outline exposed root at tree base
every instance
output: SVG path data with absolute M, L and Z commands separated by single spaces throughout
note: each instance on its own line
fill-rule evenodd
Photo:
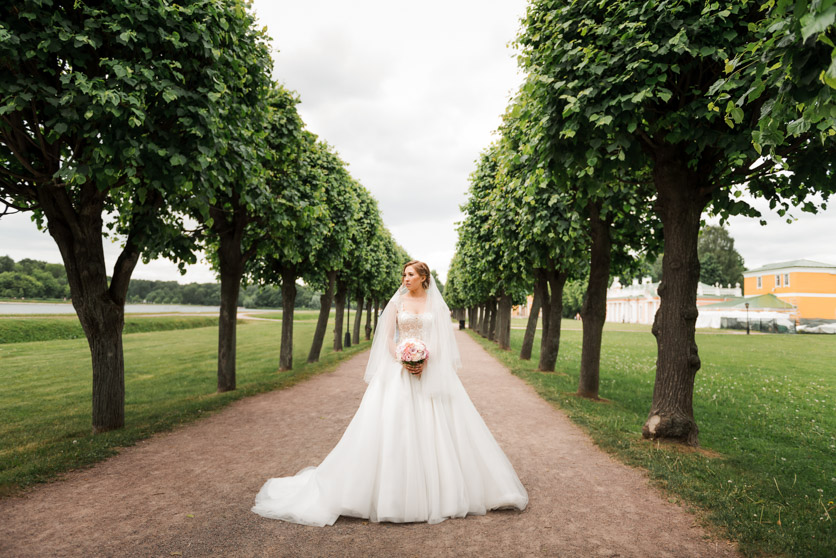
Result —
M 612 401 L 602 397 L 598 396 L 592 396 L 586 395 L 576 392 L 565 392 L 566 394 L 580 399 L 584 399 L 590 401 L 607 404 L 611 404 Z
M 680 441 L 676 440 L 659 438 L 653 439 L 639 438 L 640 443 L 645 443 L 653 446 L 654 449 L 661 450 L 672 450 L 684 454 L 698 454 L 705 457 L 715 459 L 724 459 L 725 455 L 710 449 L 699 446 L 688 445 Z
M 552 371 L 536 369 L 531 370 L 538 373 L 547 374 L 551 376 L 554 376 L 569 377 L 569 375 L 565 373 L 561 372 Z

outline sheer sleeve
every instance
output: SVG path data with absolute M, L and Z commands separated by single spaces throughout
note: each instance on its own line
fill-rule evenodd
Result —
M 396 354 L 397 332 L 398 334 L 397 321 L 398 308 L 400 301 L 400 288 L 387 303 L 379 320 L 377 329 L 374 333 L 369 359 L 364 376 L 364 380 L 369 383 L 380 370 L 390 364 L 392 360 L 398 361 Z
M 394 360 L 398 361 L 396 348 L 399 340 L 399 331 L 397 319 L 399 309 L 395 303 L 394 311 L 386 318 L 392 322 L 389 326 L 393 330 L 393 334 L 387 337 L 389 353 Z

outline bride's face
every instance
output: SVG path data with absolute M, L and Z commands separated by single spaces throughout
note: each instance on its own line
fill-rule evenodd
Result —
M 413 266 L 407 266 L 403 273 L 403 283 L 406 288 L 414 294 L 421 294 L 424 289 L 422 283 L 423 279 Z

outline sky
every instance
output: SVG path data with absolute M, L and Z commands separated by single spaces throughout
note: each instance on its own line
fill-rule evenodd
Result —
M 304 1 L 256 0 L 253 5 L 259 22 L 273 39 L 274 78 L 301 96 L 299 111 L 309 129 L 334 147 L 349 165 L 349 172 L 367 188 L 378 201 L 385 224 L 411 256 L 427 262 L 444 279 L 455 248 L 457 222 L 463 219 L 459 207 L 465 201 L 469 175 L 481 150 L 490 143 L 509 99 L 522 80 L 509 42 L 514 39 L 527 3 L 523 0 L 427 0 L 416 4 L 389 0 L 308 0 Z M 836 203 L 816 216 L 795 211 L 792 225 L 762 206 L 769 225 L 763 227 L 754 219 L 732 218 L 728 229 L 749 269 L 776 262 L 804 258 L 836 264 Z M 26 214 L 0 217 L 0 255 L 61 263 L 60 254 L 51 238 L 36 228 Z M 182 277 L 173 263 L 159 260 L 137 266 L 134 278 L 190 282 L 214 281 L 214 273 L 202 262 L 190 267 Z M 118 256 L 119 246 L 107 243 L 106 255 L 110 269 Z

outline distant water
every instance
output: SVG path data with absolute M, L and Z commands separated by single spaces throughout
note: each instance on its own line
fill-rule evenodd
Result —
M 0 315 L 9 314 L 74 314 L 75 311 L 71 303 L 26 303 L 0 302 Z M 219 306 L 180 305 L 176 304 L 126 304 L 125 313 L 213 313 L 217 315 L 219 311 Z M 258 312 L 262 310 L 253 310 L 239 307 L 239 311 Z

